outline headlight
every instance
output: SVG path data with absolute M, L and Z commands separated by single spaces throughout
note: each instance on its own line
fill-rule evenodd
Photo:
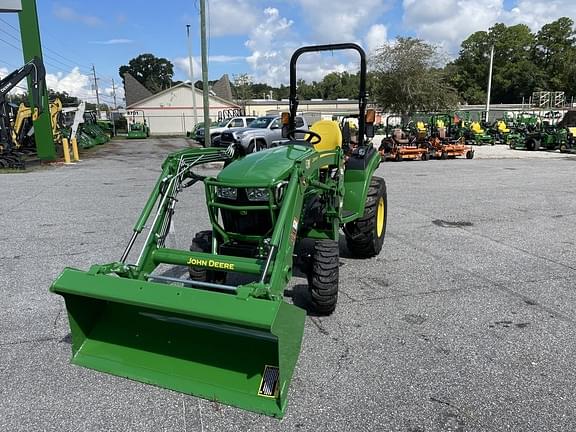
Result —
M 276 203 L 280 203 L 281 202 L 288 183 L 287 181 L 282 181 L 276 185 L 275 192 Z
M 217 187 L 216 189 L 216 193 L 217 197 L 224 199 L 235 200 L 237 197 L 237 189 L 232 187 Z
M 269 190 L 266 188 L 247 188 L 246 191 L 248 200 L 251 201 L 269 201 L 270 195 Z

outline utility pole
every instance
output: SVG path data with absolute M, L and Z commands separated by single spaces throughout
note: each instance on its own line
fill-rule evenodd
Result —
M 493 44 L 491 48 L 490 61 L 489 71 L 488 86 L 487 94 L 486 109 L 486 116 L 485 121 L 488 122 L 489 120 L 490 103 L 491 93 L 492 78 L 493 64 L 494 50 L 494 46 Z
M 202 68 L 203 94 L 204 129 L 205 133 L 205 146 L 211 146 L 210 131 L 210 115 L 209 98 L 208 75 L 207 43 L 206 36 L 206 0 L 199 0 L 200 5 L 201 37 L 201 46 Z
M 112 79 L 112 92 L 114 104 L 114 108 L 116 111 L 117 107 L 116 94 L 115 87 L 115 83 L 113 77 Z
M 96 66 L 92 65 L 92 69 L 94 81 L 95 90 L 96 94 L 96 98 L 97 102 L 96 108 L 97 118 L 100 119 L 100 107 L 99 96 L 98 83 L 98 79 L 96 76 L 95 67 Z
M 190 80 L 192 87 L 193 116 L 194 126 L 198 123 L 197 115 L 196 92 L 194 81 L 193 56 L 192 58 L 192 43 L 190 33 L 190 25 L 188 24 L 186 25 L 187 31 L 188 48 L 189 62 L 189 70 Z

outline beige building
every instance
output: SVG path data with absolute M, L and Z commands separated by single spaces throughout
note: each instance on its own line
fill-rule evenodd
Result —
M 192 86 L 188 83 L 182 83 L 128 105 L 126 109 L 130 118 L 132 113 L 135 118 L 142 117 L 142 112 L 150 128 L 151 135 L 184 135 L 194 127 L 193 99 Z M 214 95 L 209 96 L 210 118 L 216 120 L 229 110 L 238 109 L 238 105 Z M 195 88 L 195 94 L 197 110 L 197 122 L 203 122 L 203 102 L 202 91 Z
M 299 101 L 298 112 L 310 112 L 319 113 L 323 117 L 329 118 L 333 115 L 338 114 L 358 113 L 358 101 L 348 99 L 328 100 L 313 99 Z M 288 111 L 288 100 L 286 99 L 281 101 L 268 99 L 255 99 L 247 102 L 245 107 L 247 115 L 254 115 L 258 116 L 270 114 L 274 114 L 279 112 Z

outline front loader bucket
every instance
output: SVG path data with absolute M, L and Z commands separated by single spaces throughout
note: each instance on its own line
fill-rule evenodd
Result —
M 72 338 L 72 362 L 78 365 L 152 384 L 261 413 L 282 418 L 285 409 L 289 384 L 299 353 L 304 325 L 305 311 L 280 300 L 274 301 L 131 279 L 80 271 L 68 268 L 64 270 L 52 286 L 50 290 L 63 296 L 67 307 Z

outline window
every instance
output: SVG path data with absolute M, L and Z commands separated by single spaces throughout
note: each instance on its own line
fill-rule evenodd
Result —
M 243 119 L 239 118 L 235 118 L 230 122 L 229 127 L 242 127 L 244 126 Z
M 296 117 L 295 120 L 295 124 L 296 128 L 299 128 L 304 127 L 304 122 L 302 117 Z
M 280 119 L 276 119 L 271 123 L 270 128 L 271 129 L 276 129 L 281 128 L 281 126 Z
M 249 127 L 254 128 L 266 128 L 270 123 L 273 119 L 272 117 L 259 117 L 249 124 Z

